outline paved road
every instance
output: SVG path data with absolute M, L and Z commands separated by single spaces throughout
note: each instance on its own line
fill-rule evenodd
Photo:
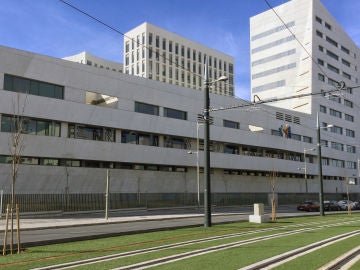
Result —
M 21 228 L 21 246 L 25 247 L 55 243 L 60 243 L 78 240 L 92 239 L 129 234 L 178 228 L 190 227 L 203 225 L 204 220 L 202 211 L 195 209 L 187 209 L 183 210 L 169 210 L 124 212 L 112 213 L 107 221 L 102 214 L 90 214 L 78 216 L 53 217 L 33 218 L 22 218 L 20 226 Z M 213 224 L 226 223 L 240 221 L 248 221 L 250 213 L 252 215 L 252 208 L 248 207 L 240 210 L 232 209 L 221 209 L 212 212 L 212 220 Z M 278 217 L 286 217 L 300 215 L 304 215 L 304 213 L 294 212 L 293 208 L 286 207 L 279 210 L 277 214 Z M 3 232 L 5 227 L 5 221 L 3 218 L 0 222 L 0 228 Z M 15 236 L 14 242 L 17 243 L 15 232 Z M 4 238 L 2 232 L 1 240 Z

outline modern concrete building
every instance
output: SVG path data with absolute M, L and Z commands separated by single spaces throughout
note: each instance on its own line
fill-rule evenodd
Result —
M 133 75 L 194 89 L 202 90 L 205 58 L 207 58 L 209 68 L 208 71 L 210 80 L 214 80 L 224 75 L 230 79 L 226 82 L 220 82 L 210 90 L 217 94 L 230 96 L 234 96 L 234 61 L 233 57 L 200 44 L 146 22 L 126 33 L 124 37 L 124 72 Z
M 102 68 L 116 72 L 123 72 L 123 64 L 116 62 L 108 60 L 103 59 L 93 55 L 88 52 L 85 51 L 78 54 L 72 56 L 64 57 L 63 59 L 75 62 L 92 66 L 100 68 Z
M 106 187 L 106 171 L 110 171 L 111 208 L 195 205 L 202 202 L 203 184 L 203 126 L 198 121 L 198 115 L 202 113 L 203 93 L 192 89 L 121 73 L 5 47 L 0 47 L 0 188 L 8 195 L 11 190 L 11 138 L 17 122 L 13 116 L 18 115 L 22 119 L 23 151 L 15 187 L 15 191 L 24 211 L 31 211 L 34 205 L 41 210 L 75 210 L 104 209 L 104 195 Z M 298 203 L 302 199 L 318 199 L 319 185 L 317 155 L 316 151 L 304 151 L 316 147 L 316 123 L 314 115 L 263 105 L 252 105 L 245 101 L 227 96 L 210 94 L 211 107 L 220 109 L 212 112 L 213 122 L 211 126 L 211 181 L 214 203 L 218 205 L 235 205 L 259 202 L 267 203 L 270 196 L 274 193 L 279 203 Z M 342 148 L 323 147 L 323 158 L 328 161 L 323 167 L 325 199 L 340 199 L 347 195 L 347 182 L 350 178 L 355 184 L 350 187 L 351 198 L 358 199 L 360 188 L 357 173 L 357 145 Z M 232 105 L 235 109 L 229 110 L 221 109 Z
M 270 103 L 273 106 L 306 113 L 315 118 L 319 114 L 319 126 L 324 128 L 329 125 L 333 126 L 326 131 L 322 130 L 321 145 L 341 151 L 346 155 L 356 154 L 360 141 L 358 128 L 360 123 L 359 107 L 360 101 L 360 94 L 357 88 L 359 84 L 359 57 L 360 51 L 358 47 L 347 34 L 319 0 L 293 0 L 250 18 L 251 76 L 251 85 L 252 97 L 256 100 L 276 99 L 280 101 Z M 353 160 L 343 161 L 331 161 L 325 156 L 322 161 L 325 166 L 332 164 L 339 167 L 357 168 L 357 159 L 355 155 Z M 298 96 L 298 98 L 285 98 Z

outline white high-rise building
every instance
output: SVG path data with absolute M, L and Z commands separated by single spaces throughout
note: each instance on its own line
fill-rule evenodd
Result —
M 313 121 L 312 129 L 316 127 L 317 115 L 321 129 L 321 144 L 329 149 L 334 149 L 342 151 L 341 157 L 330 162 L 329 155 L 323 155 L 322 162 L 324 166 L 334 166 L 340 168 L 357 168 L 357 155 L 359 140 L 358 127 L 360 123 L 359 107 L 360 95 L 357 87 L 359 83 L 359 75 L 358 71 L 360 51 L 358 47 L 336 21 L 319 0 L 291 0 L 286 3 L 255 16 L 250 19 L 251 69 L 251 85 L 252 97 L 256 100 L 276 99 L 279 101 L 268 103 L 274 106 L 306 113 L 312 115 Z M 279 115 L 277 119 L 287 121 L 286 116 Z M 324 128 L 331 125 L 331 128 Z
M 209 72 L 209 80 L 214 80 L 224 75 L 229 78 L 227 82 L 220 82 L 209 91 L 222 95 L 234 96 L 234 59 L 233 57 L 195 42 L 146 22 L 126 33 L 124 39 L 124 72 L 130 74 L 185 87 L 201 90 L 203 88 L 205 56 L 208 60 Z
M 252 97 L 263 99 L 290 97 L 297 95 L 308 94 L 317 95 L 323 92 L 336 89 L 338 82 L 344 81 L 347 87 L 352 87 L 358 85 L 359 75 L 357 71 L 359 64 L 359 49 L 319 0 L 293 0 L 258 15 L 250 18 L 251 72 L 251 85 Z M 328 101 L 320 98 L 309 97 L 296 98 L 275 103 L 276 106 L 308 113 L 313 113 L 319 111 L 319 104 L 327 106 Z M 342 103 L 341 107 L 349 107 L 347 101 L 344 101 L 344 97 L 335 97 L 336 103 Z M 347 99 L 354 100 L 355 94 L 349 90 L 343 92 Z

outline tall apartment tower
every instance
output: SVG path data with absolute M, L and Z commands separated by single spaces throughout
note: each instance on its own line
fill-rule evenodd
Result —
M 228 81 L 216 83 L 216 85 L 210 89 L 211 92 L 222 95 L 234 96 L 234 59 L 233 57 L 197 43 L 176 34 L 150 24 L 146 22 L 124 34 L 124 73 L 135 75 L 167 83 L 200 90 L 203 88 L 205 59 L 207 57 L 209 81 L 214 80 L 224 75 L 228 77 Z
M 360 50 L 319 0 L 292 0 L 251 18 L 250 23 L 251 71 L 251 95 L 256 100 L 263 100 L 275 98 L 279 101 L 268 103 L 271 105 L 307 113 L 315 124 L 303 128 L 316 129 L 317 114 L 319 118 L 319 126 L 324 128 L 321 132 L 321 145 L 329 147 L 324 150 L 322 165 L 332 165 L 345 172 L 345 168 L 357 169 L 359 137 L 358 130 L 360 122 L 359 106 L 360 96 L 358 88 L 353 88 L 359 85 Z M 340 154 L 344 160 L 329 160 L 327 156 Z M 282 99 L 282 98 L 305 94 L 305 97 Z M 276 118 L 287 121 L 286 116 L 278 114 Z M 340 82 L 344 82 L 346 86 L 337 91 Z M 345 177 L 353 177 L 353 175 L 345 175 Z M 327 125 L 333 126 L 326 129 Z

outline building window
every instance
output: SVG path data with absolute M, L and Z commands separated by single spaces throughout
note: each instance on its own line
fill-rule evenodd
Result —
M 284 24 L 281 25 L 271 29 L 255 35 L 251 37 L 251 41 L 254 41 L 258 39 L 263 38 L 270 35 L 274 34 L 274 33 L 282 31 L 295 25 L 295 21 L 291 21 L 291 22 Z
M 332 109 L 330 109 L 330 115 L 340 118 L 342 118 L 342 113 L 339 111 Z
M 267 76 L 273 74 L 277 73 L 294 68 L 296 67 L 296 63 L 291 63 L 286 65 L 285 65 L 271 69 L 263 71 L 264 72 L 257 73 L 252 75 L 252 79 L 255 79 Z
M 347 114 L 345 114 L 345 120 L 352 122 L 354 122 L 354 116 Z
M 318 59 L 318 64 L 322 66 L 324 66 L 324 61 L 320 59 Z
M 343 77 L 347 79 L 351 80 L 351 75 L 345 72 L 342 72 Z
M 135 102 L 135 112 L 143 113 L 147 114 L 156 115 L 158 116 L 159 114 L 159 106 L 143 103 L 139 102 Z
M 350 54 L 350 50 L 343 46 L 341 46 L 341 50 L 347 54 Z
M 317 16 L 315 17 L 316 21 L 317 22 L 321 24 L 322 24 L 322 19 L 319 17 Z
M 64 87 L 62 86 L 40 81 L 19 77 L 7 74 L 4 74 L 4 90 L 22 93 L 53 98 L 62 99 L 64 98 Z
M 325 22 L 325 27 L 330 30 L 332 29 L 332 27 L 329 23 Z
M 339 69 L 332 65 L 328 64 L 327 63 L 327 68 L 332 71 L 338 74 L 339 74 Z
M 355 131 L 348 129 L 346 129 L 346 136 L 351 137 L 355 137 Z
M 284 38 L 283 38 L 266 44 L 258 47 L 251 50 L 251 53 L 254 54 L 258 52 L 272 48 L 291 41 L 295 39 L 295 37 L 293 36 L 289 36 Z
M 115 142 L 115 129 L 108 128 L 102 127 L 85 125 L 81 124 L 69 124 L 68 129 L 68 137 L 71 138 L 90 140 L 103 141 Z
M 331 148 L 334 149 L 341 151 L 344 151 L 344 145 L 340 143 L 336 142 L 331 142 Z
M 339 58 L 338 55 L 337 55 L 329 50 L 326 50 L 326 54 L 332 58 L 336 60 L 340 59 Z
M 224 148 L 224 153 L 231 154 L 238 154 L 239 152 L 239 148 L 238 146 L 230 145 L 225 145 Z
M 156 41 L 155 45 L 158 49 L 160 46 L 160 40 L 159 36 L 156 36 Z
M 320 45 L 319 45 L 318 49 L 319 47 L 319 51 L 323 52 L 324 51 L 324 47 Z
M 321 105 L 320 106 L 320 112 L 325 113 L 327 113 L 327 108 L 325 106 Z
M 332 45 L 336 47 L 338 47 L 338 43 L 334 40 L 327 36 L 326 37 L 326 41 L 328 42 Z
M 356 153 L 356 147 L 355 146 L 347 145 L 346 147 L 346 151 L 350 153 Z
M 356 162 L 348 161 L 346 161 L 346 167 L 350 169 L 356 169 L 357 167 L 357 166 Z
M 333 86 L 336 87 L 338 86 L 338 82 L 336 80 L 329 78 L 328 79 L 328 84 Z
M 179 110 L 168 108 L 164 108 L 164 116 L 166 117 L 178 119 L 185 120 L 187 120 L 187 112 Z
M 316 35 L 321 38 L 323 37 L 323 33 L 321 31 L 317 30 L 316 31 Z
M 353 108 L 353 102 L 352 102 L 348 100 L 344 100 L 344 105 L 347 107 Z
M 323 82 L 325 81 L 325 76 L 322 74 L 318 73 L 318 79 Z
M 343 128 L 338 126 L 334 126 L 330 128 L 330 130 L 333 134 L 334 133 L 342 135 L 343 133 Z
M 301 135 L 292 133 L 291 135 L 291 139 L 299 141 L 301 141 Z
M 350 62 L 346 61 L 348 60 L 342 59 L 342 64 L 343 64 L 348 67 L 352 66 L 351 65 Z
M 236 122 L 228 120 L 223 120 L 223 126 L 228 128 L 239 129 L 240 127 L 240 123 L 238 122 Z
M 303 136 L 303 142 L 310 143 L 312 143 L 312 138 L 307 136 Z
M 1 132 L 17 132 L 20 127 L 21 129 L 21 133 L 25 134 L 36 135 L 51 136 L 60 137 L 60 126 L 61 126 L 60 122 L 53 121 L 49 120 L 43 120 L 31 118 L 23 117 L 17 117 L 2 115 L 1 120 Z
M 158 146 L 158 136 L 156 135 L 141 133 L 134 132 L 130 131 L 122 131 L 121 134 L 121 143 L 126 143 L 143 145 L 152 146 Z

